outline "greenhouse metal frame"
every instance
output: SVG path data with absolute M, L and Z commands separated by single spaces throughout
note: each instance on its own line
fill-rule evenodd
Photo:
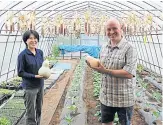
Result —
M 91 45 L 96 46 L 101 46 L 109 40 L 106 35 L 98 33 L 96 34 L 91 33 L 88 35 L 81 31 L 75 33 L 70 31 L 68 35 L 48 33 L 51 24 L 53 20 L 61 18 L 68 22 L 70 20 L 72 21 L 77 17 L 81 22 L 85 19 L 86 11 L 88 11 L 91 13 L 92 17 L 95 16 L 97 20 L 101 20 L 101 15 L 108 18 L 113 17 L 119 20 L 125 20 L 123 23 L 128 19 L 129 20 L 132 16 L 135 20 L 139 18 L 142 22 L 147 18 L 144 16 L 148 15 L 152 18 L 151 25 L 151 30 L 145 30 L 145 28 L 139 31 L 131 30 L 132 33 L 126 33 L 125 38 L 137 49 L 138 55 L 138 65 L 143 66 L 143 70 L 150 72 L 152 77 L 161 78 L 162 80 L 162 76 L 163 64 L 162 66 L 163 52 L 162 48 L 163 40 L 162 38 L 163 34 L 163 11 L 162 9 L 163 1 L 105 1 L 107 0 L 99 1 L 92 1 L 85 0 L 81 1 L 0 1 L 0 66 L 0 83 L 11 81 L 9 80 L 17 76 L 17 57 L 20 52 L 25 48 L 25 46 L 22 40 L 22 35 L 24 31 L 17 28 L 16 25 L 18 24 L 19 14 L 30 15 L 33 11 L 35 15 L 34 20 L 35 30 L 39 32 L 40 36 L 39 46 L 37 47 L 44 51 L 44 58 L 52 57 L 53 53 L 53 46 L 54 44 L 58 46 L 64 45 L 73 46 L 87 46 Z M 81 51 L 77 51 L 79 52 L 61 53 L 60 52 L 59 59 L 80 59 L 88 53 Z M 12 22 L 15 27 L 10 31 L 10 25 L 12 24 L 8 25 L 11 19 L 12 15 Z M 81 23 L 81 29 L 84 28 L 84 24 Z M 45 27 L 43 34 L 42 28 Z M 30 21 L 29 17 L 26 22 Z M 20 121 L 18 120 L 15 124 L 16 124 Z M 50 31 L 53 32 L 53 29 Z

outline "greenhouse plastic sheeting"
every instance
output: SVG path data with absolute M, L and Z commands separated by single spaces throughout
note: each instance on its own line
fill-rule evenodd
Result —
M 94 57 L 97 58 L 98 58 L 101 47 L 99 46 L 92 46 L 78 45 L 72 45 L 74 46 L 68 45 L 60 45 L 59 48 L 61 50 L 62 54 L 65 54 L 65 50 L 67 52 L 73 52 L 82 51 L 89 54 L 89 55 Z
M 51 83 L 47 82 L 47 84 L 45 81 L 44 88 L 45 90 L 50 88 L 55 84 L 58 79 L 62 74 L 64 71 L 65 70 L 56 70 L 53 68 L 52 67 L 51 72 L 52 74 L 56 74 L 52 76 L 55 76 L 53 78 L 53 82 Z
M 53 66 L 54 69 L 58 69 L 67 70 L 71 69 L 71 63 L 59 63 L 61 62 L 57 63 Z

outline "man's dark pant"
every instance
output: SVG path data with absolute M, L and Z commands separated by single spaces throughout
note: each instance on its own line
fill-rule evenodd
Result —
M 133 106 L 129 107 L 121 107 L 123 108 L 119 107 L 112 107 L 106 106 L 101 103 L 101 110 L 102 118 L 101 116 L 102 120 L 102 123 L 108 123 L 114 121 L 114 117 L 116 112 L 117 112 L 119 119 L 120 124 L 123 125 L 130 125 L 131 123 L 131 119 L 133 110 Z
M 26 109 L 26 125 L 40 125 L 41 116 L 41 112 L 43 101 L 43 87 L 39 87 L 41 88 L 27 89 L 25 90 L 24 95 L 24 100 L 26 101 L 24 101 Z

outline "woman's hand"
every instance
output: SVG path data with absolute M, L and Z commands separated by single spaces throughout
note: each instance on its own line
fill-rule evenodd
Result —
M 35 75 L 35 78 L 43 78 L 43 76 L 39 75 Z
M 50 62 L 49 65 L 50 70 L 53 66 Z

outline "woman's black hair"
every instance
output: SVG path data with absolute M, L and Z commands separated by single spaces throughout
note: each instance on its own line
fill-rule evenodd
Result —
M 27 48 L 27 42 L 26 44 L 27 39 L 29 39 L 31 34 L 35 36 L 35 39 L 36 37 L 39 43 L 39 36 L 38 32 L 37 32 L 34 30 L 30 30 L 26 31 L 23 35 L 23 40 L 26 45 Z

